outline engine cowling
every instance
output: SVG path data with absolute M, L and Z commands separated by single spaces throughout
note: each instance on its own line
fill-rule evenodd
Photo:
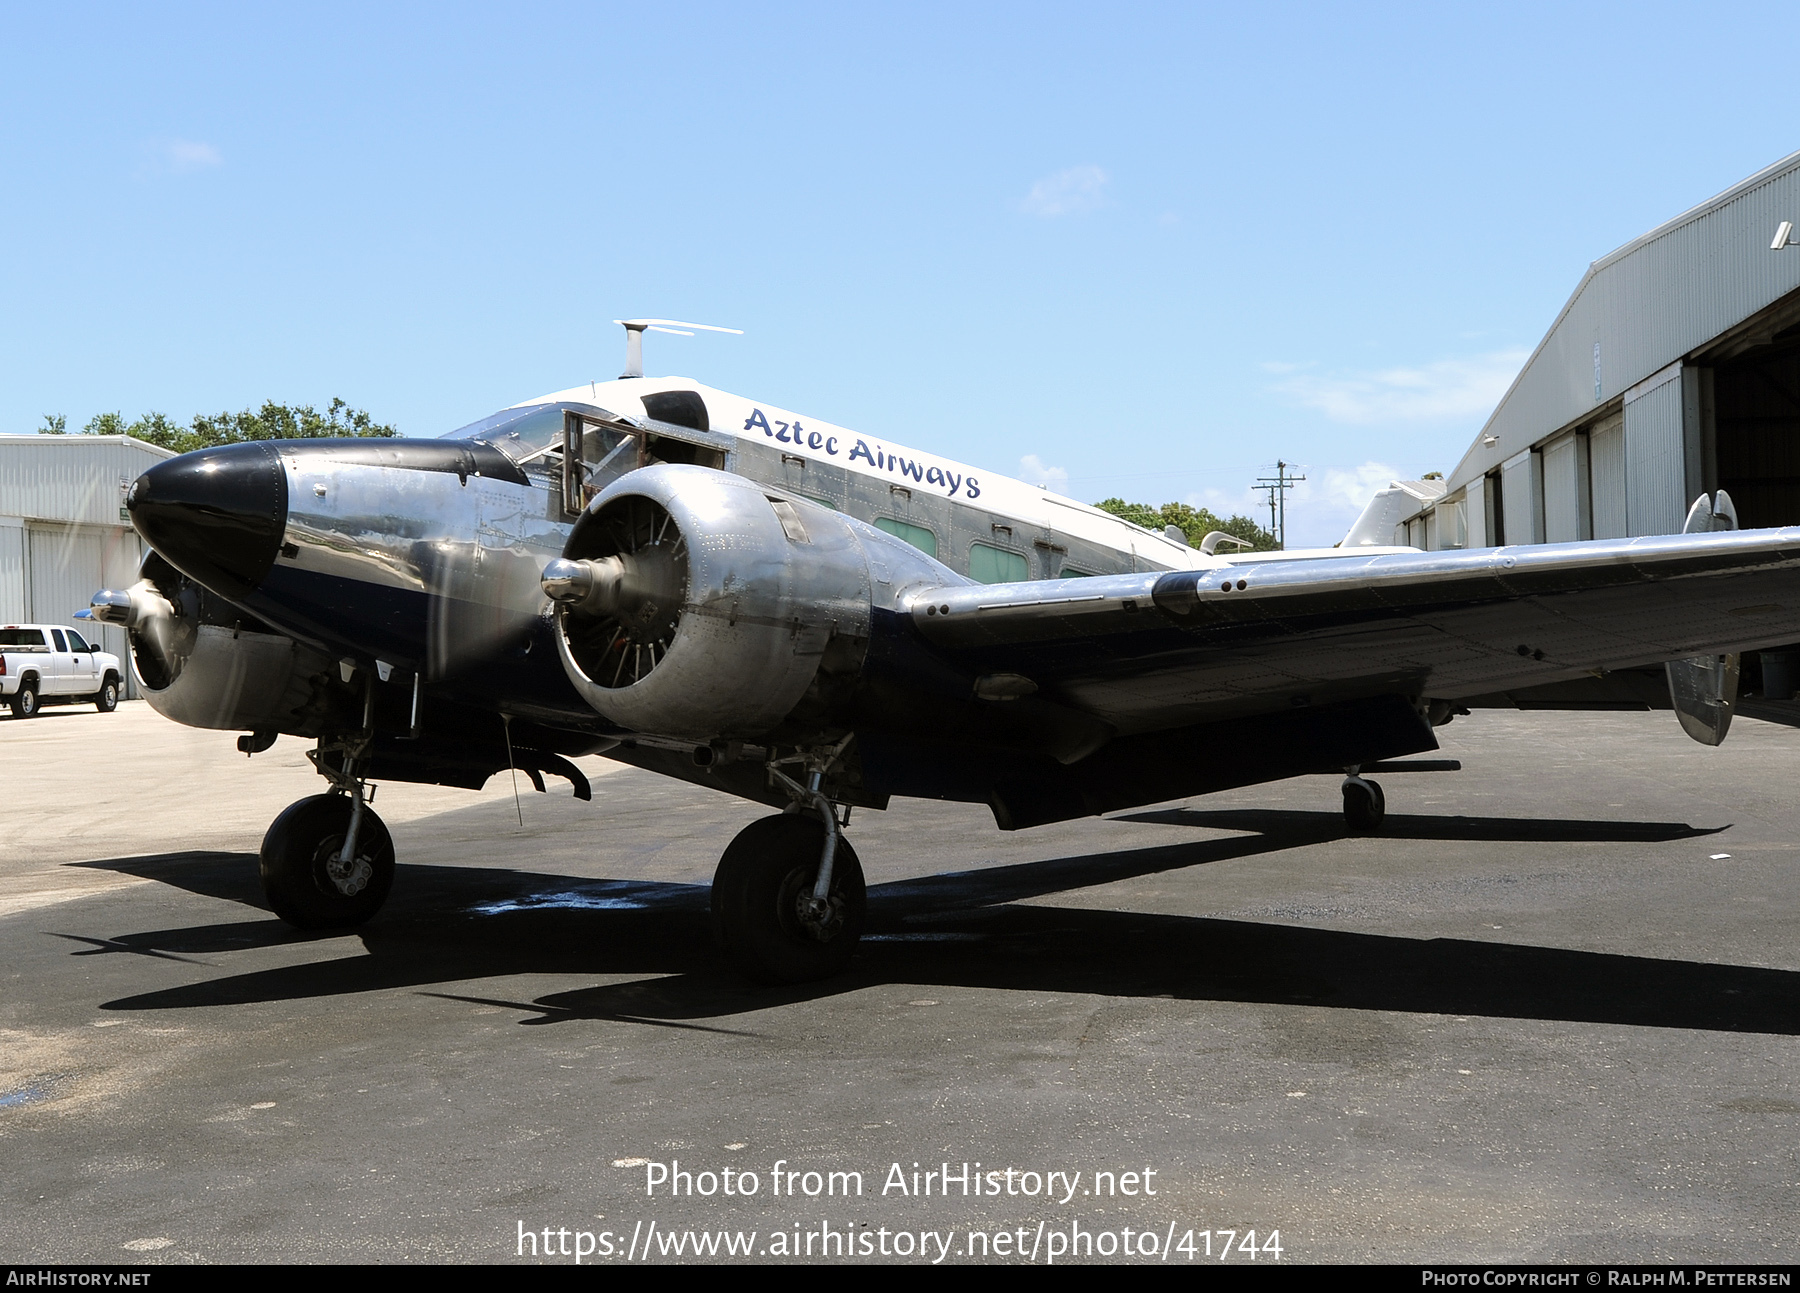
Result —
M 319 718 L 321 682 L 332 662 L 319 652 L 254 623 L 246 627 L 242 612 L 213 596 L 151 552 L 137 582 L 125 590 L 102 590 L 92 599 L 95 618 L 128 629 L 134 671 L 145 699 L 155 711 L 183 725 L 220 730 L 309 732 Z
M 762 736 L 778 727 L 808 692 L 826 655 L 859 664 L 870 633 L 872 580 L 867 546 L 888 538 L 825 507 L 767 492 L 754 482 L 725 472 L 687 465 L 659 464 L 624 475 L 594 499 L 572 532 L 561 560 L 549 563 L 542 580 L 557 606 L 559 652 L 570 679 L 596 712 L 630 730 L 701 741 Z M 882 589 L 892 588 L 890 568 L 897 560 L 927 583 L 948 572 L 909 547 L 907 556 L 884 552 L 879 572 Z

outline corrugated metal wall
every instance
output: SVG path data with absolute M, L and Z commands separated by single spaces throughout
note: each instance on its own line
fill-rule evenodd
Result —
M 1628 532 L 1631 536 L 1677 533 L 1682 531 L 1686 509 L 1686 446 L 1683 431 L 1684 399 L 1678 366 L 1666 378 L 1636 389 L 1626 397 L 1623 417 L 1626 466 L 1626 507 Z
M 122 512 L 124 490 L 138 475 L 171 454 L 124 437 L 33 436 L 0 436 L 0 515 L 117 527 L 125 522 Z
M 0 623 L 16 623 L 29 619 L 26 594 L 25 533 L 22 525 L 15 521 L 9 525 L 6 518 L 0 518 Z
M 1592 537 L 1599 539 L 1628 537 L 1625 439 L 1622 415 L 1614 415 L 1597 424 L 1589 436 Z
M 1560 428 L 1574 424 L 1605 401 L 1693 351 L 1760 310 L 1800 288 L 1800 251 L 1771 252 L 1769 244 L 1777 225 L 1800 214 L 1800 153 L 1796 153 L 1593 264 L 1558 318 L 1449 480 L 1452 491 Z

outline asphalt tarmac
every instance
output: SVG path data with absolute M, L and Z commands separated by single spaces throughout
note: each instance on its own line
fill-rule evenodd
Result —
M 692 1259 L 692 1243 L 744 1247 L 735 1260 L 1035 1261 L 1113 1258 L 1160 1262 L 1793 1262 L 1800 1227 L 1800 732 L 1742 720 L 1719 750 L 1691 744 L 1670 715 L 1476 714 L 1439 731 L 1463 772 L 1388 775 L 1385 835 L 1346 837 L 1333 779 L 1306 779 L 1006 836 L 981 807 L 909 801 L 850 824 L 870 885 L 870 932 L 848 975 L 799 990 L 754 989 L 723 968 L 710 945 L 706 883 L 732 834 L 767 810 L 592 758 L 593 803 L 497 778 L 481 793 L 391 784 L 377 796 L 402 862 L 389 906 L 354 935 L 301 936 L 265 911 L 255 857 L 264 827 L 287 802 L 323 789 L 292 738 L 247 761 L 227 733 L 196 733 L 130 702 L 110 717 L 70 708 L 0 725 L 0 1262 L 534 1261 L 613 1264 Z

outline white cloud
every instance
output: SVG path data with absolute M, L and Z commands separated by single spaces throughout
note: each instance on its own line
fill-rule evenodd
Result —
M 1030 484 L 1046 488 L 1055 492 L 1066 494 L 1069 483 L 1069 475 L 1065 468 L 1045 465 L 1036 454 L 1028 454 L 1020 459 L 1020 478 Z
M 1369 461 L 1353 468 L 1327 468 L 1320 475 L 1317 487 L 1307 498 L 1321 505 L 1350 513 L 1352 518 L 1363 510 L 1376 493 L 1385 488 L 1394 480 L 1402 477 L 1402 472 L 1388 464 Z
M 174 138 L 151 140 L 145 146 L 145 170 L 158 173 L 189 174 L 222 165 L 224 160 L 219 150 L 214 146 L 205 142 Z
M 1065 169 L 1037 181 L 1021 204 L 1021 208 L 1025 213 L 1047 218 L 1093 210 L 1103 205 L 1109 177 L 1099 166 L 1085 165 Z
M 1316 409 L 1333 421 L 1359 425 L 1466 420 L 1491 413 L 1530 353 L 1522 349 L 1507 349 L 1469 358 L 1442 360 L 1426 365 L 1330 375 L 1297 375 L 1276 388 L 1304 406 Z M 1281 373 L 1284 366 L 1267 362 L 1265 371 Z

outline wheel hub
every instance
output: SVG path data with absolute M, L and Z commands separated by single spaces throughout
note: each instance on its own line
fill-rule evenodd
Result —
M 373 876 L 373 868 L 367 857 L 361 853 L 346 863 L 340 856 L 343 841 L 341 837 L 326 844 L 328 851 L 323 872 L 338 892 L 347 897 L 353 897 L 365 888 Z
M 838 893 L 834 891 L 824 900 L 813 898 L 809 881 L 803 881 L 796 889 L 794 896 L 795 919 L 799 927 L 820 944 L 830 942 L 842 928 L 844 921 L 844 904 Z

